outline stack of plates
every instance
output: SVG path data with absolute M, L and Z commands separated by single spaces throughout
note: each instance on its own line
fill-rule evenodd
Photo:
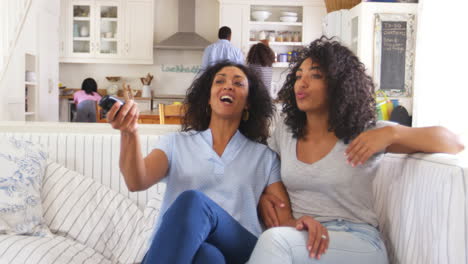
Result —
M 293 12 L 288 12 L 284 11 L 280 13 L 282 14 L 281 15 L 280 20 L 282 22 L 296 22 L 298 18 L 297 15 L 297 13 Z

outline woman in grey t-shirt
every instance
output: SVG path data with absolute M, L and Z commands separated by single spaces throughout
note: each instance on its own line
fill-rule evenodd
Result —
M 278 95 L 283 104 L 284 121 L 277 125 L 269 144 L 281 157 L 281 177 L 290 197 L 273 197 L 265 193 L 262 199 L 261 211 L 265 224 L 269 227 L 281 225 L 291 227 L 277 227 L 268 230 L 261 235 L 249 263 L 384 263 L 388 262 L 385 247 L 378 230 L 378 222 L 372 206 L 372 181 L 375 175 L 377 166 L 384 152 L 404 153 L 423 152 L 439 152 L 456 153 L 462 150 L 463 146 L 454 134 L 442 127 L 410 128 L 387 122 L 376 122 L 373 80 L 365 72 L 365 67 L 351 51 L 337 42 L 322 37 L 303 50 L 288 76 Z

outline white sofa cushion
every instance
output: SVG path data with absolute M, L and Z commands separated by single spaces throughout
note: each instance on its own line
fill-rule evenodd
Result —
M 66 238 L 61 236 L 45 237 L 19 236 L 17 235 L 4 235 L 0 237 L 0 263 L 21 263 L 25 264 L 48 263 L 56 263 L 79 264 L 90 263 L 109 264 L 112 262 L 91 248 L 71 239 Z
M 411 155 L 387 154 L 380 166 L 374 182 L 375 207 L 378 216 L 381 231 L 386 239 L 387 250 L 391 263 L 431 264 L 444 263 L 468 263 L 468 192 L 468 170 L 464 169 L 463 165 L 455 156 L 446 154 L 425 154 L 420 153 Z
M 147 243 L 160 205 L 151 205 L 158 200 L 151 201 L 144 213 L 135 203 L 121 194 L 101 184 L 74 171 L 68 169 L 57 163 L 50 161 L 47 167 L 44 180 L 43 197 L 44 216 L 51 231 L 56 234 L 68 237 L 92 248 L 97 252 L 114 263 L 133 263 L 141 261 L 147 249 Z
M 42 181 L 46 165 L 47 155 L 40 145 L 28 141 L 18 140 L 12 137 L 0 138 L 0 234 L 17 234 L 37 236 L 46 236 L 51 235 L 47 227 L 44 223 L 42 215 L 41 194 Z

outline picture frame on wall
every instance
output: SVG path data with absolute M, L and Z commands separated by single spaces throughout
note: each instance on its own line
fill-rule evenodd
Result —
M 379 14 L 375 14 L 375 25 L 374 34 L 375 38 L 374 55 L 374 78 L 377 90 L 381 90 L 389 96 L 396 97 L 408 97 L 412 95 L 413 84 L 414 80 L 414 67 L 415 49 L 416 23 L 414 14 L 394 14 L 383 13 Z

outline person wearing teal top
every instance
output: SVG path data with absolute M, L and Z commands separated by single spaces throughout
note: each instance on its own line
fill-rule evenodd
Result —
M 167 186 L 160 216 L 143 263 L 246 263 L 262 230 L 257 215 L 257 205 L 262 192 L 277 194 L 286 190 L 279 180 L 280 176 L 279 161 L 276 154 L 265 145 L 269 132 L 269 126 L 273 111 L 273 106 L 267 90 L 261 80 L 245 66 L 226 61 L 208 68 L 193 82 L 187 93 L 185 101 L 186 113 L 182 122 L 182 131 L 162 137 L 148 157 L 142 158 L 137 129 L 138 109 L 132 100 L 128 100 L 116 116 L 120 103 L 115 104 L 108 114 L 108 120 L 114 128 L 121 131 L 120 167 L 128 187 L 132 191 L 144 190 L 161 181 L 165 181 Z

